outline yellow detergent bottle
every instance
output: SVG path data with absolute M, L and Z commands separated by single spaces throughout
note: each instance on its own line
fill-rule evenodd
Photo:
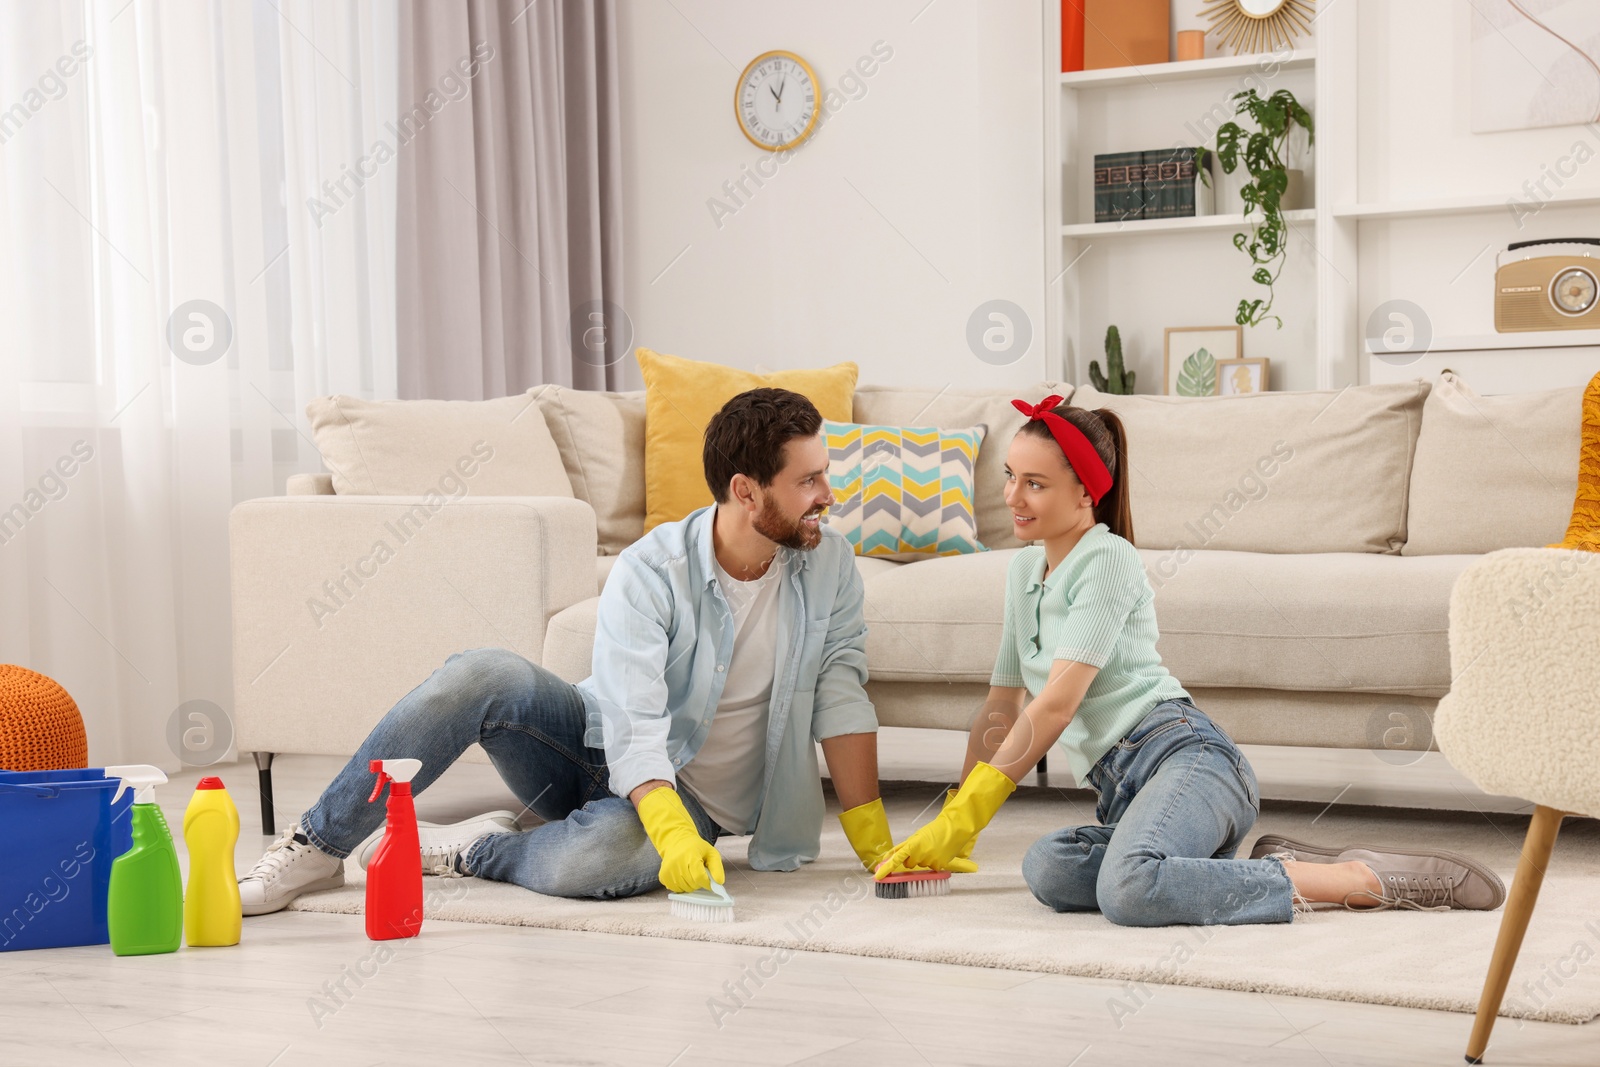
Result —
M 183 830 L 190 863 L 184 906 L 184 933 L 188 946 L 229 946 L 238 944 L 241 936 L 242 910 L 234 862 L 235 849 L 240 823 L 238 812 L 220 778 L 209 775 L 201 779 L 185 811 Z

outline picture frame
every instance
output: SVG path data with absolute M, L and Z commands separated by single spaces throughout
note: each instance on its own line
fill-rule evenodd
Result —
M 1216 396 L 1249 395 L 1269 390 L 1269 359 L 1264 357 L 1216 360 Z
M 1197 396 L 1217 395 L 1215 368 L 1208 365 L 1215 360 L 1234 360 L 1242 357 L 1242 327 L 1235 324 L 1213 326 L 1167 327 L 1164 333 L 1163 394 L 1168 395 Z M 1204 349 L 1205 359 L 1199 363 L 1189 361 Z M 1186 361 L 1190 368 L 1185 371 Z

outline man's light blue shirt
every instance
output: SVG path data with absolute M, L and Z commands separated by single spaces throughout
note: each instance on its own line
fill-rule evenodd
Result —
M 585 745 L 605 749 L 613 794 L 624 797 L 643 782 L 658 779 L 676 784 L 676 771 L 692 760 L 708 735 L 727 676 L 735 638 L 734 620 L 712 566 L 714 505 L 655 528 L 620 554 L 599 600 L 591 676 L 578 684 L 588 709 Z M 771 566 L 784 567 L 763 779 L 747 856 L 757 870 L 793 870 L 818 858 L 824 803 L 814 742 L 836 735 L 877 732 L 877 718 L 863 687 L 867 679 L 863 586 L 849 541 L 824 525 L 820 544 L 807 552 L 780 547 Z

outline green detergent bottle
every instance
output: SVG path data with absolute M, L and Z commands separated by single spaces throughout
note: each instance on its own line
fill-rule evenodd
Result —
M 135 790 L 135 802 L 132 808 L 132 847 L 113 862 L 110 876 L 107 919 L 111 947 L 117 956 L 174 952 L 179 948 L 183 931 L 183 886 L 174 842 L 164 815 L 154 801 L 155 786 L 167 783 L 167 776 L 156 767 L 144 765 L 105 767 L 105 776 L 123 779 L 112 802 L 129 786 Z

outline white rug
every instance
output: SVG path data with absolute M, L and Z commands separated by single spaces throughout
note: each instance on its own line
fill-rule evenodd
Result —
M 1281 924 L 1141 929 L 1115 926 L 1097 913 L 1057 914 L 1037 903 L 1021 879 L 1019 862 L 1028 845 L 1051 829 L 1095 821 L 1084 795 L 1031 787 L 1018 790 L 980 840 L 975 856 L 983 870 L 956 878 L 948 898 L 878 901 L 833 817 L 824 826 L 822 859 L 793 873 L 754 872 L 744 861 L 745 838 L 721 842 L 736 910 L 734 923 L 690 924 L 670 918 L 665 891 L 616 901 L 576 901 L 539 895 L 516 886 L 476 879 L 425 879 L 427 918 L 746 944 L 774 949 L 752 957 L 750 968 L 758 985 L 796 949 L 1058 973 L 1124 981 L 1106 1003 L 1112 1015 L 1131 1016 L 1150 997 L 1152 984 L 1178 984 L 1474 1013 L 1502 912 L 1372 913 L 1321 911 Z M 1579 1024 L 1600 1014 L 1600 821 L 1570 818 L 1564 825 L 1502 1009 L 1502 1016 Z M 1335 807 L 1321 814 L 1317 805 L 1271 803 L 1249 840 L 1267 831 L 1326 845 L 1353 842 L 1440 847 L 1467 853 L 1495 868 L 1510 887 L 1527 817 Z M 933 786 L 888 785 L 885 800 L 898 837 L 929 817 Z M 356 914 L 363 911 L 364 872 L 349 861 L 346 887 L 297 899 L 293 910 Z

